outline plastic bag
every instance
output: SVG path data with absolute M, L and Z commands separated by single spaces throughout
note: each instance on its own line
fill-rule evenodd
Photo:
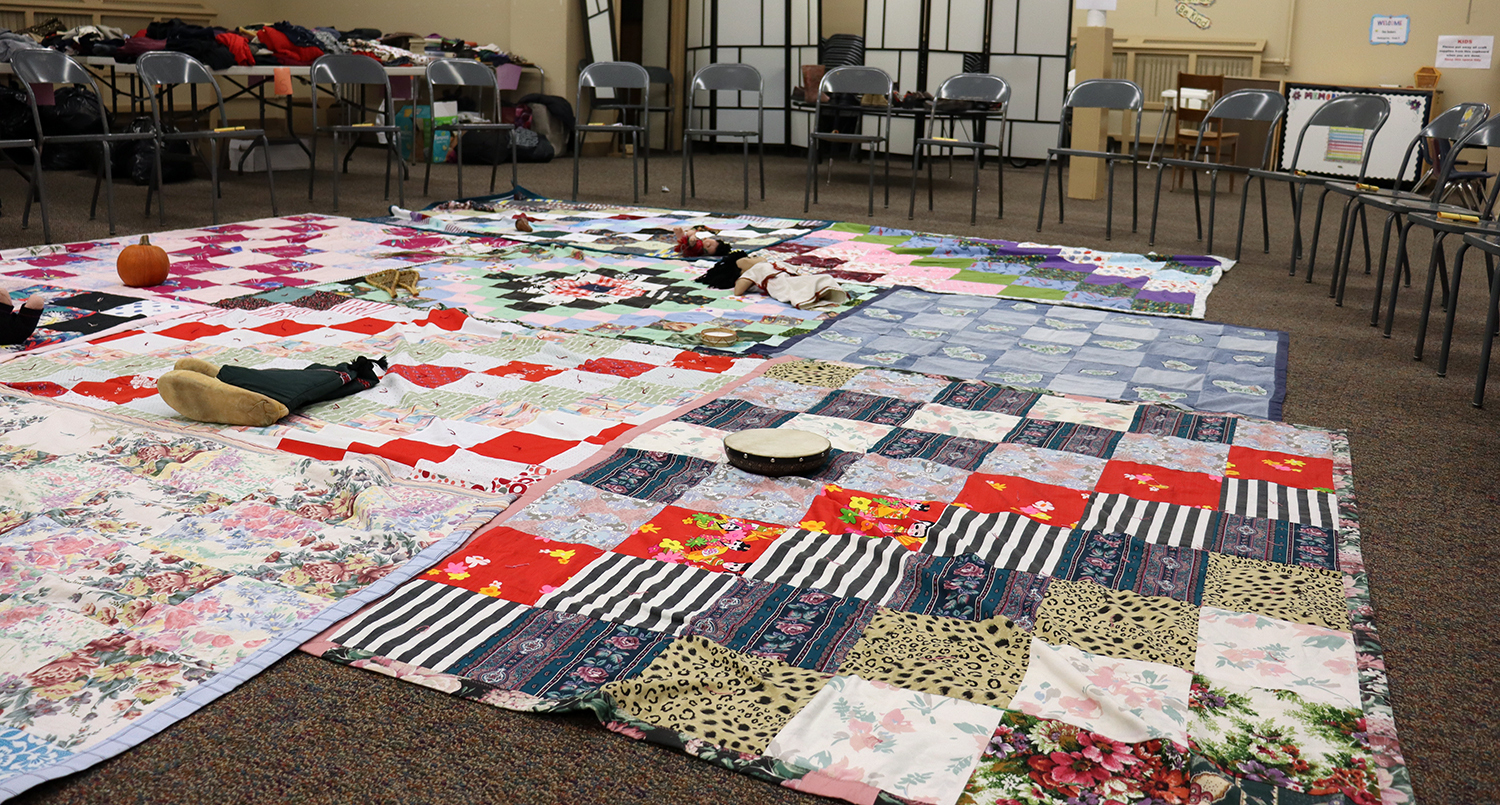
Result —
M 517 162 L 550 162 L 556 154 L 550 142 L 529 129 L 517 129 L 513 132 L 501 130 L 476 130 L 463 133 L 463 163 L 473 165 L 507 164 L 510 160 L 510 139 L 512 135 L 516 138 Z
M 54 105 L 38 107 L 44 134 L 56 136 L 104 132 L 104 126 L 97 97 L 92 91 L 81 87 L 67 86 L 56 89 Z M 43 170 L 93 170 L 102 151 L 100 145 L 88 143 L 56 143 L 45 146 L 42 156 Z
M 115 179 L 129 178 L 138 185 L 148 185 L 155 181 L 155 162 L 158 149 L 154 140 L 134 140 L 112 144 L 112 160 Z M 164 162 L 162 166 L 162 180 L 164 184 L 190 181 L 195 177 L 191 160 L 173 158 Z M 192 152 L 188 142 L 178 140 L 165 143 L 168 156 L 191 156 Z M 153 130 L 152 119 L 148 117 L 136 117 L 126 129 L 130 132 L 149 132 Z M 169 124 L 165 126 L 166 132 L 176 132 L 175 128 Z

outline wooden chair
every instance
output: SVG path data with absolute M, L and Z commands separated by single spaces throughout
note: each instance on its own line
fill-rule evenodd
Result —
M 1212 152 L 1212 162 L 1229 163 L 1237 154 L 1239 133 L 1223 131 L 1223 119 L 1208 117 L 1208 111 L 1224 93 L 1224 77 L 1219 75 L 1204 75 L 1180 72 L 1177 79 L 1176 126 L 1173 154 L 1173 159 L 1185 159 L 1201 137 L 1201 147 L 1204 153 Z M 1205 91 L 1210 94 L 1200 107 L 1189 106 L 1184 97 L 1184 89 Z M 1174 171 L 1174 188 L 1182 188 L 1185 170 L 1178 166 Z M 1234 193 L 1234 173 L 1229 175 L 1229 193 Z M 1225 158 L 1226 151 L 1231 154 L 1230 160 Z

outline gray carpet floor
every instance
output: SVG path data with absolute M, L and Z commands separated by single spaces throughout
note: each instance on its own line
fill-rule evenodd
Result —
M 1333 243 L 1325 236 L 1312 285 L 1287 275 L 1292 230 L 1286 187 L 1272 185 L 1270 197 L 1271 249 L 1263 254 L 1254 202 L 1243 260 L 1221 282 L 1208 301 L 1208 319 L 1291 332 L 1285 420 L 1350 432 L 1367 565 L 1402 744 L 1420 803 L 1494 803 L 1500 790 L 1497 716 L 1486 703 L 1500 696 L 1499 653 L 1500 550 L 1496 546 L 1500 467 L 1500 382 L 1488 409 L 1470 407 L 1485 305 L 1484 273 L 1471 256 L 1448 377 L 1434 376 L 1439 325 L 1433 323 L 1426 361 L 1411 358 L 1420 307 L 1419 293 L 1404 289 L 1390 340 L 1368 325 L 1374 282 L 1357 265 L 1342 309 L 1328 299 L 1326 282 Z M 125 755 L 17 798 L 27 803 L 287 802 L 763 803 L 814 800 L 608 733 L 585 720 L 513 714 L 298 654 L 287 658 L 221 700 Z M 969 167 L 960 162 L 951 181 L 939 166 L 938 209 L 906 219 L 909 170 L 897 162 L 890 206 L 867 218 L 864 167 L 840 160 L 811 217 L 1114 250 L 1201 253 L 1205 245 L 1194 239 L 1191 193 L 1163 193 L 1157 244 L 1147 245 L 1154 172 L 1142 171 L 1140 231 L 1131 234 L 1128 172 L 1118 182 L 1114 240 L 1105 242 L 1103 202 L 1069 202 L 1067 224 L 1057 223 L 1054 199 L 1041 233 L 1035 232 L 1041 169 L 1007 169 L 1005 219 L 995 219 L 995 169 L 984 171 L 979 224 L 968 224 Z M 90 177 L 52 173 L 54 241 L 103 238 L 106 224 L 87 220 Z M 774 155 L 767 162 L 767 200 L 752 200 L 752 213 L 801 217 L 805 161 Z M 701 158 L 695 209 L 739 211 L 742 188 L 737 154 Z M 370 216 L 384 211 L 379 152 L 361 150 L 342 186 L 341 215 Z M 630 203 L 630 162 L 616 157 L 584 160 L 582 200 Z M 247 175 L 226 180 L 220 219 L 226 223 L 270 214 L 263 178 Z M 309 203 L 306 171 L 279 173 L 280 213 L 333 212 L 327 167 L 318 173 L 318 196 Z M 208 182 L 168 186 L 167 229 L 210 223 Z M 20 230 L 21 181 L 0 176 L 0 247 L 40 243 L 40 223 Z M 521 185 L 544 195 L 565 198 L 570 194 L 572 162 L 562 158 L 548 165 L 521 165 Z M 675 208 L 679 198 L 678 159 L 658 153 L 640 203 Z M 119 235 L 165 228 L 141 215 L 145 188 L 116 188 Z M 431 196 L 420 197 L 420 175 L 407 185 L 407 207 L 453 196 L 453 166 L 437 166 Z M 1232 254 L 1237 196 L 1220 193 L 1218 254 Z M 1417 234 L 1410 245 L 1421 287 L 1432 238 Z M 471 169 L 465 180 L 470 193 L 487 183 L 487 170 Z

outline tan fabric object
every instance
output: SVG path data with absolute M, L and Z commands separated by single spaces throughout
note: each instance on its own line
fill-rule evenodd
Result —
M 157 382 L 158 392 L 166 403 L 184 417 L 197 421 L 234 425 L 262 427 L 272 424 L 290 412 L 283 404 L 262 394 L 227 384 L 214 377 L 191 370 L 175 370 L 166 373 Z

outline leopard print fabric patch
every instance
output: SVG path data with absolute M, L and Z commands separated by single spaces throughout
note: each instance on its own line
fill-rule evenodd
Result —
M 1197 640 L 1198 608 L 1172 599 L 1139 595 L 1131 591 L 1110 589 L 1091 581 L 1072 581 L 1054 578 L 1049 585 L 1037 617 L 1035 636 L 1055 645 L 1066 645 L 1104 656 L 1169 664 L 1193 671 Z
M 1024 676 L 1030 653 L 1030 635 L 1017 628 L 1009 619 L 1000 616 L 975 622 L 887 609 L 880 610 L 838 671 L 843 674 L 891 684 L 902 688 L 1003 707 L 1013 698 Z
M 1344 595 L 1342 574 L 1336 571 L 1274 563 L 1252 558 L 1213 553 L 1210 557 L 1204 587 L 1203 606 L 1241 612 L 1254 613 L 1277 619 L 1343 631 L 1351 631 L 1349 611 Z
M 603 687 L 621 709 L 648 723 L 741 752 L 762 754 L 773 737 L 820 691 L 831 676 L 732 651 L 698 636 L 676 640 L 637 677 L 612 683 Z
M 860 367 L 813 360 L 797 360 L 776 365 L 767 369 L 763 376 L 805 385 L 833 389 L 839 388 L 864 369 Z

